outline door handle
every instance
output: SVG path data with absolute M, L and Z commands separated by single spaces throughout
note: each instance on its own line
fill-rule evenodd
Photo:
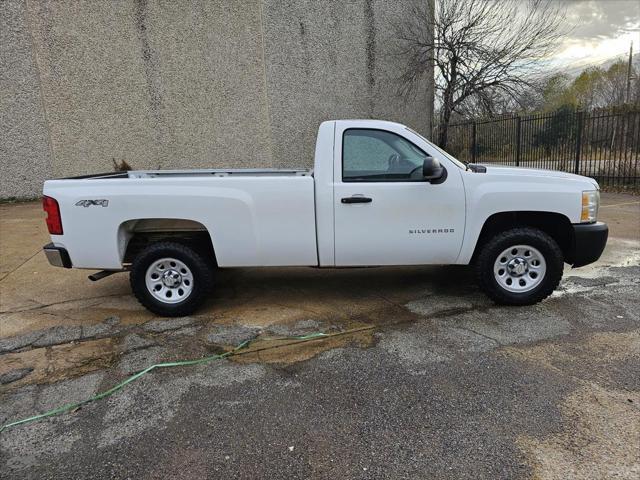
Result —
M 357 195 L 359 196 L 354 195 L 354 196 L 342 198 L 340 202 L 344 204 L 361 203 L 371 203 L 373 198 L 362 196 Z

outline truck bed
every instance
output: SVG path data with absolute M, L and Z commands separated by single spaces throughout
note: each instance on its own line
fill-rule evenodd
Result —
M 142 226 L 146 229 L 149 223 L 156 229 L 176 221 L 187 222 L 209 233 L 218 265 L 222 267 L 247 266 L 314 266 L 318 264 L 315 216 L 314 181 L 309 170 L 236 170 L 217 169 L 213 170 L 139 171 L 118 172 L 82 178 L 50 180 L 45 182 L 44 193 L 58 201 L 65 233 L 51 236 L 54 244 L 67 248 L 74 268 L 120 269 L 129 241 L 136 233 L 136 229 Z M 102 200 L 97 204 L 88 201 Z

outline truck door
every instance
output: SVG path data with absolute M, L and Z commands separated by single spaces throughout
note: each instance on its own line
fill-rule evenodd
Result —
M 373 128 L 352 128 L 339 122 L 336 126 L 334 156 L 334 229 L 336 266 L 436 264 L 453 264 L 458 256 L 463 238 L 465 218 L 465 198 L 460 168 L 445 158 L 438 158 L 447 171 L 445 180 L 440 183 L 430 183 L 422 177 L 423 160 L 428 154 L 405 136 L 401 125 L 393 131 Z

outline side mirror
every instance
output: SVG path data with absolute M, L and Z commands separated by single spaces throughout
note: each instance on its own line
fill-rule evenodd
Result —
M 426 157 L 423 163 L 423 177 L 427 180 L 434 183 L 438 180 L 442 179 L 445 175 L 446 170 L 442 166 L 438 160 L 430 156 Z

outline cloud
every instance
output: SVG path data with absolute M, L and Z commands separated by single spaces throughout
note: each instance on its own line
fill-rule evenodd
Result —
M 619 37 L 624 34 L 635 33 L 637 36 L 640 31 L 640 3 L 636 0 L 560 0 L 567 7 L 567 22 L 574 28 L 568 38 L 585 41 Z
M 616 57 L 623 57 L 627 54 L 630 42 L 633 40 L 636 52 L 640 46 L 640 3 L 636 0 L 556 0 L 566 6 L 566 19 L 568 27 L 572 29 L 561 41 L 556 52 L 550 59 L 550 64 L 558 68 L 575 68 L 600 64 L 604 61 Z

